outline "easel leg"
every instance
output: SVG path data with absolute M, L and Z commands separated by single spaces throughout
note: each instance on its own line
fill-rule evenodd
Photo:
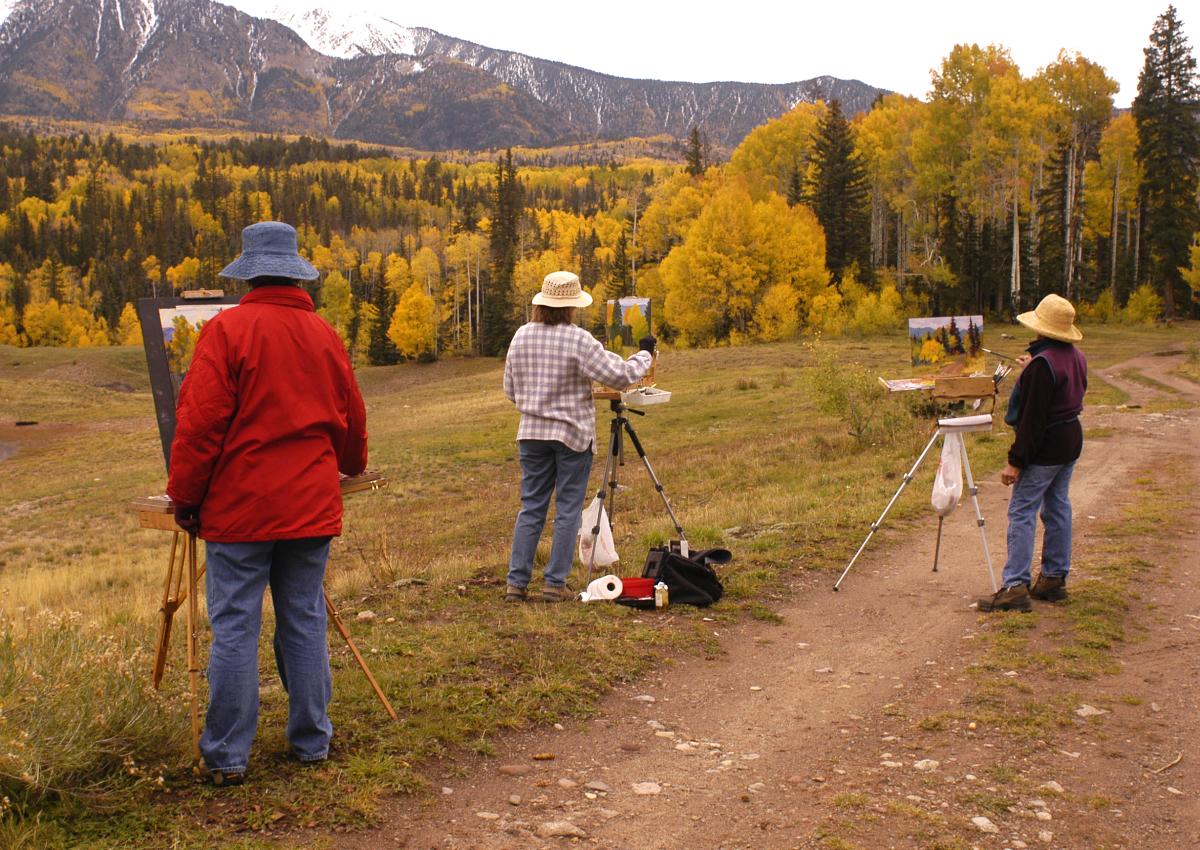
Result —
M 981 543 L 993 591 L 997 592 L 998 588 L 993 566 L 987 542 L 985 528 L 985 521 L 982 515 L 978 498 L 978 489 L 975 482 L 966 447 L 965 439 L 962 443 L 962 456 L 968 487 L 973 503 L 980 535 Z
M 933 563 L 932 571 L 937 573 L 938 567 L 941 541 L 944 521 L 944 517 L 939 516 L 938 521 L 938 528 L 935 546 L 935 553 Z
M 371 672 L 340 617 L 337 613 L 327 592 L 324 592 L 324 596 L 327 612 L 331 620 L 351 651 L 361 669 L 378 698 L 393 721 L 399 720 L 397 714 Z
M 833 587 L 834 592 L 840 589 L 840 585 L 892 508 L 907 485 L 911 482 L 917 470 L 934 445 L 941 433 L 939 428 L 934 433 L 910 470 L 903 478 L 899 487 L 877 520 L 870 527 L 870 531 L 842 573 Z
M 159 613 L 158 631 L 156 640 L 152 671 L 152 684 L 157 690 L 160 686 L 164 671 L 169 644 L 173 617 L 180 604 L 179 597 L 180 586 L 183 579 L 183 559 L 177 560 L 181 532 L 176 531 L 173 535 L 169 564 L 164 583 L 163 598 Z
M 191 718 L 193 753 L 194 761 L 198 764 L 201 758 L 199 745 L 200 733 L 199 704 L 199 667 L 197 630 L 198 626 L 197 555 L 197 538 L 193 533 L 185 537 L 185 554 L 187 561 L 188 585 L 187 624 L 187 657 L 191 706 Z

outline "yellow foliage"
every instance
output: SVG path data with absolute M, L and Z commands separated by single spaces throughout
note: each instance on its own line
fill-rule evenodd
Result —
M 143 345 L 143 340 L 140 322 L 133 304 L 127 302 L 124 306 L 118 322 L 116 337 L 119 345 Z
M 754 319 L 759 338 L 764 341 L 774 341 L 788 339 L 795 337 L 799 329 L 799 294 L 795 288 L 787 284 L 781 283 L 770 287 L 756 308 Z
M 349 346 L 350 327 L 354 314 L 353 297 L 350 284 L 339 272 L 335 271 L 327 275 L 320 291 L 320 308 L 317 312 L 334 328 L 344 345 Z
M 412 282 L 411 270 L 407 259 L 398 253 L 388 253 L 386 260 L 384 279 L 386 284 L 392 292 L 398 296 L 404 292 Z
M 93 316 L 91 311 L 78 304 L 61 304 L 54 298 L 38 303 L 30 303 L 24 311 L 23 322 L 29 345 L 36 346 L 96 347 L 109 345 L 108 326 L 104 319 Z
M 372 334 L 379 321 L 379 310 L 375 305 L 369 302 L 363 302 L 359 309 L 359 319 L 356 331 L 353 349 L 353 365 L 357 368 L 369 365 L 369 352 Z
M 818 125 L 828 111 L 823 102 L 799 104 L 789 112 L 758 127 L 745 137 L 731 156 L 728 168 L 729 175 L 741 177 L 747 181 L 757 198 L 762 191 L 772 191 L 784 195 L 793 172 L 796 168 L 805 173 L 810 162 Z
M 425 293 L 419 282 L 414 282 L 401 296 L 393 314 L 387 335 L 402 356 L 409 358 L 415 358 L 434 353 L 436 344 L 436 328 L 435 305 L 433 299 Z
M 839 336 L 843 333 L 846 323 L 846 315 L 843 309 L 843 296 L 836 286 L 828 285 L 811 299 L 807 313 L 807 325 L 812 330 L 828 336 Z
M 728 181 L 716 191 L 688 232 L 685 242 L 671 251 L 660 267 L 666 294 L 666 314 L 671 325 L 679 329 L 687 345 L 762 338 L 779 338 L 779 319 L 773 317 L 769 327 L 759 327 L 755 320 L 759 303 L 770 289 L 780 283 L 795 289 L 795 307 L 802 311 L 826 281 L 824 236 L 813 214 L 804 206 L 791 207 L 779 196 L 772 193 L 756 203 L 742 181 Z M 760 314 L 772 318 L 781 300 L 778 293 L 771 298 L 773 306 Z
M 942 343 L 937 339 L 933 337 L 929 337 L 922 343 L 919 354 L 919 360 L 924 363 L 929 364 L 936 364 L 945 359 L 947 353 Z
M 8 305 L 0 305 L 0 345 L 22 346 L 26 344 L 26 338 L 17 331 L 16 322 L 17 316 L 15 307 Z
M 167 269 L 166 278 L 174 291 L 178 292 L 183 290 L 194 289 L 197 285 L 201 271 L 201 261 L 195 257 L 187 256 L 179 263 Z

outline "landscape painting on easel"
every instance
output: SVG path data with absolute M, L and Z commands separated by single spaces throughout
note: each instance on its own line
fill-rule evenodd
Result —
M 912 365 L 915 373 L 922 374 L 935 373 L 941 375 L 968 375 L 983 368 L 982 334 L 984 321 L 980 314 L 955 316 L 910 318 L 908 322 Z
M 606 302 L 606 324 L 608 347 L 615 351 L 622 351 L 624 347 L 631 347 L 637 344 L 637 340 L 650 333 L 651 321 L 651 303 L 649 298 L 628 296 Z
M 170 446 L 174 436 L 176 403 L 180 386 L 191 362 L 201 327 L 214 316 L 238 304 L 239 296 L 226 296 L 218 291 L 206 298 L 144 298 L 138 300 L 137 307 L 164 456 L 169 463 Z

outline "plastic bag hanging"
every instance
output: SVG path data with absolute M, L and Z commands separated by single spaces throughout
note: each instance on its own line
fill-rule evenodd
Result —
M 934 479 L 931 497 L 931 503 L 936 513 L 943 518 L 952 514 L 961 499 L 962 491 L 962 459 L 963 445 L 961 433 L 948 433 L 943 436 L 943 446 L 939 467 Z
M 611 527 L 600 496 L 596 496 L 583 513 L 579 533 L 578 553 L 581 563 L 590 567 L 592 565 L 605 567 L 617 562 L 619 558 L 615 545 Z M 599 532 L 597 539 L 593 541 L 593 532 L 599 524 Z M 593 542 L 595 543 L 594 562 L 592 558 Z

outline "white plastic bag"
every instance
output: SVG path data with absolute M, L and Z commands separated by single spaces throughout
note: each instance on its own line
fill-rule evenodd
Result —
M 943 446 L 939 468 L 933 483 L 931 502 L 936 513 L 943 518 L 952 514 L 958 504 L 962 494 L 962 471 L 961 462 L 963 449 L 962 436 L 957 433 L 948 433 L 943 436 Z
M 578 552 L 581 563 L 587 566 L 607 567 L 619 560 L 619 556 L 616 550 L 611 527 L 600 496 L 596 496 L 590 505 L 584 510 L 580 527 Z M 600 528 L 595 547 L 594 561 L 592 560 L 593 532 L 598 523 Z

